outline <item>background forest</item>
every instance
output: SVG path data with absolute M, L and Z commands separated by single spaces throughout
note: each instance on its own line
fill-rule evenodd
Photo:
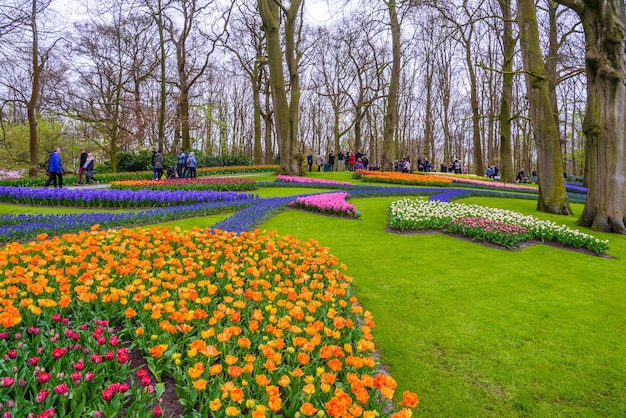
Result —
M 0 155 L 1 165 L 28 167 L 45 161 L 53 146 L 62 146 L 66 163 L 77 157 L 80 146 L 94 150 L 116 170 L 118 153 L 160 147 L 169 152 L 183 146 L 211 155 L 247 155 L 257 163 L 272 163 L 278 156 L 265 38 L 257 1 L 224 2 L 217 0 L 116 0 L 104 2 L 66 2 L 62 0 L 8 0 L 0 6 Z M 454 2 L 398 2 L 396 7 L 401 36 L 397 123 L 393 140 L 395 156 L 427 157 L 438 171 L 440 163 L 461 160 L 473 172 L 493 164 L 500 166 L 501 129 L 499 117 L 502 97 L 505 23 L 512 6 L 501 0 L 458 0 Z M 357 151 L 367 153 L 372 164 L 381 163 L 383 134 L 393 58 L 388 3 L 382 1 L 306 2 L 298 18 L 297 48 L 300 91 L 298 139 L 300 152 Z M 581 126 L 585 105 L 584 39 L 577 15 L 551 0 L 536 1 L 542 48 L 550 80 L 550 93 L 558 119 L 564 170 L 571 175 L 582 175 L 584 142 Z M 511 149 L 514 169 L 524 168 L 530 173 L 537 165 L 519 43 L 515 42 L 512 56 Z M 29 112 L 37 122 L 37 142 L 29 147 Z M 508 21 L 513 37 L 518 38 L 518 26 Z M 38 161 L 30 159 L 34 150 Z

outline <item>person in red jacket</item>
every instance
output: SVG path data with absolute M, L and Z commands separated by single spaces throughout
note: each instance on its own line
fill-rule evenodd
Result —
M 354 153 L 350 151 L 348 157 L 348 163 L 349 171 L 354 171 L 354 169 L 356 161 L 355 155 Z

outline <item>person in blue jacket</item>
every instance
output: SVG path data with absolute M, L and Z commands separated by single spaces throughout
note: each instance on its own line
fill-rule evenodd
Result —
M 196 161 L 195 155 L 193 151 L 189 151 L 188 158 L 186 162 L 187 170 L 188 170 L 185 175 L 186 178 L 196 178 L 196 174 L 197 160 Z
M 63 184 L 62 165 L 60 156 L 61 150 L 60 148 L 56 148 L 50 155 L 49 160 L 49 165 L 48 170 L 49 176 L 44 186 L 44 187 L 48 187 L 52 182 L 54 185 L 54 187 L 62 188 Z M 58 187 L 57 184 L 57 178 L 58 180 Z

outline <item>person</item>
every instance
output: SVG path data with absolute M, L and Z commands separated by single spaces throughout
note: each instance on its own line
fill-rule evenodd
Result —
M 444 173 L 446 173 L 448 170 L 448 168 L 445 162 L 442 162 L 440 165 L 440 171 Z
M 330 151 L 328 158 L 329 170 L 330 171 L 334 171 L 335 157 L 335 155 L 333 151 Z
M 155 152 L 155 154 L 153 158 L 154 164 L 155 175 L 154 179 L 158 179 L 160 180 L 162 178 L 165 166 L 164 163 L 164 158 L 161 150 L 159 148 L 159 150 Z
M 344 161 L 345 157 L 344 153 L 340 150 L 337 156 L 338 164 L 338 170 L 339 172 L 343 171 L 344 167 Z
M 311 152 L 309 150 L 309 153 L 307 155 L 307 163 L 309 167 L 309 172 L 313 171 L 312 170 L 313 160 L 313 156 Z
M 76 185 L 80 185 L 82 182 L 82 177 L 85 169 L 84 168 L 88 155 L 84 147 L 80 149 L 81 152 L 79 161 L 78 174 L 78 179 Z
M 417 163 L 418 172 L 423 172 L 424 170 L 424 159 L 421 157 L 419 157 Z
M 350 171 L 354 171 L 355 162 L 356 162 L 355 154 L 350 151 L 348 154 L 348 170 Z
M 516 181 L 520 183 L 525 182 L 525 171 L 522 167 L 518 172 L 516 176 Z
M 368 170 L 369 160 L 365 154 L 364 154 L 361 159 L 363 164 L 363 168 L 364 170 Z
M 402 166 L 402 172 L 405 173 L 410 173 L 411 171 L 410 159 L 408 157 L 404 159 L 404 162 Z
M 86 176 L 86 180 L 87 184 L 91 184 L 92 180 L 98 183 L 93 176 L 95 163 L 94 158 L 92 153 L 88 153 L 87 156 L 85 163 L 83 166 Z
M 459 160 L 454 160 L 453 164 L 452 165 L 455 174 L 461 174 L 461 170 L 462 170 L 461 164 Z
M 179 152 L 177 155 L 177 174 L 179 178 L 184 178 L 184 173 L 186 165 L 187 155 L 184 151 L 184 149 L 180 148 Z
M 486 171 L 486 177 L 491 178 L 492 178 L 493 172 L 492 173 L 492 168 L 493 167 L 489 166 Z
M 357 160 L 356 167 L 357 170 L 363 170 L 364 166 L 363 165 L 362 158 L 358 158 Z
M 58 187 L 62 189 L 63 183 L 62 168 L 62 164 L 60 156 L 61 150 L 60 148 L 56 148 L 50 155 L 49 160 L 49 165 L 48 170 L 49 176 L 44 186 L 44 187 L 48 187 L 52 182 L 54 185 L 54 187 L 57 187 L 57 178 L 58 180 Z
M 318 153 L 317 157 L 316 158 L 316 164 L 318 167 L 318 172 L 320 172 L 322 167 L 324 163 L 324 159 L 321 153 Z
M 186 161 L 187 170 L 185 176 L 185 177 L 192 178 L 196 178 L 196 173 L 197 161 L 195 157 L 195 153 L 191 150 L 188 155 L 188 157 Z

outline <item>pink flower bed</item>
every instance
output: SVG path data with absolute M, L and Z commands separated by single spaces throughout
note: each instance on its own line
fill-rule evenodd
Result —
M 511 189 L 519 190 L 524 191 L 528 191 L 537 192 L 538 188 L 536 187 L 514 183 L 502 183 L 494 181 L 483 180 L 454 176 L 450 176 L 443 174 L 438 174 L 439 176 L 453 179 L 457 183 L 473 184 L 479 186 L 484 186 L 496 188 Z
M 1 169 L 0 170 L 0 180 L 19 179 L 21 179 L 26 170 L 22 169 L 13 170 Z
M 303 177 L 291 176 L 279 175 L 275 178 L 277 182 L 302 183 L 321 185 L 321 186 L 326 185 L 332 185 L 353 186 L 353 184 L 348 182 L 341 182 L 332 180 L 318 179 L 309 178 Z
M 321 213 L 353 217 L 359 217 L 360 214 L 353 205 L 347 202 L 346 199 L 349 193 L 343 192 L 338 192 L 336 193 L 329 193 L 302 197 L 298 197 L 295 201 L 290 203 L 290 207 L 299 208 Z

